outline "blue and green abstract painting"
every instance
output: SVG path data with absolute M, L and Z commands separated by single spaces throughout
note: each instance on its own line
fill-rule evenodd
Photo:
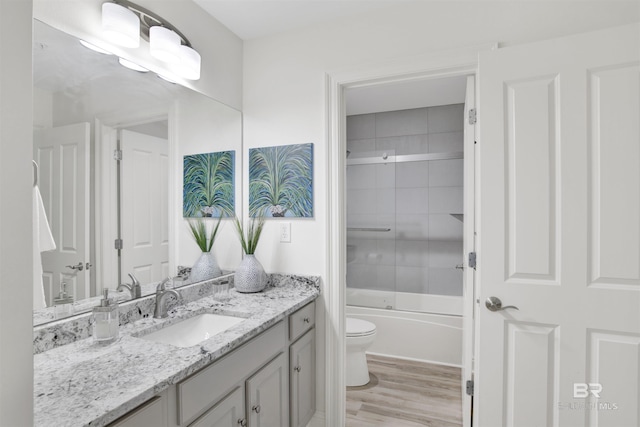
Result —
M 313 143 L 249 149 L 249 214 L 252 218 L 256 216 L 275 217 L 313 217 Z
M 235 186 L 234 177 L 235 151 L 225 151 L 212 153 L 189 155 L 184 156 L 183 205 L 183 216 L 191 218 L 196 217 L 230 217 L 235 215 Z

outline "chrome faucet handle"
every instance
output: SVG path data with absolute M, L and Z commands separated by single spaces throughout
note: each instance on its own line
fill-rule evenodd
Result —
M 135 286 L 140 286 L 140 283 L 136 277 L 131 273 L 128 274 L 132 281 L 132 285 Z
M 160 282 L 157 286 L 156 291 L 158 292 L 162 292 L 166 290 L 166 284 L 172 279 L 169 277 Z

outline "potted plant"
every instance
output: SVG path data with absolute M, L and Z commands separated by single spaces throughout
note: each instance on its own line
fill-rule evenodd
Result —
M 211 250 L 219 229 L 221 218 L 220 216 L 216 224 L 212 229 L 211 234 L 207 233 L 207 227 L 206 222 L 203 218 L 191 219 L 188 220 L 188 225 L 190 232 L 196 243 L 202 252 L 199 258 L 193 266 L 189 278 L 192 283 L 210 279 L 222 275 L 221 270 Z
M 236 217 L 234 222 L 245 255 L 242 260 L 235 273 L 234 282 L 235 289 L 239 292 L 246 293 L 260 292 L 266 286 L 267 278 L 266 274 L 262 265 L 255 257 L 255 251 L 261 235 L 265 221 L 264 215 L 252 219 L 245 231 L 240 220 Z

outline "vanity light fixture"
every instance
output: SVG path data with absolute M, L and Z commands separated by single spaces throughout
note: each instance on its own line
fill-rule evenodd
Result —
M 145 73 L 149 71 L 149 70 L 133 62 L 128 60 L 121 57 L 119 59 L 119 63 L 123 66 L 132 70 Z
M 189 80 L 198 80 L 200 77 L 201 61 L 201 57 L 199 53 L 193 49 L 182 44 L 179 48 L 179 61 L 176 65 L 177 73 L 182 77 Z
M 189 80 L 196 80 L 200 79 L 201 58 L 198 52 L 193 49 L 190 42 L 178 29 L 162 18 L 150 11 L 127 0 L 114 0 L 103 3 L 102 10 L 103 34 L 112 42 L 125 47 L 138 48 L 140 36 L 149 42 L 151 56 L 169 65 L 169 69 L 175 72 L 176 76 Z
M 180 36 L 173 31 L 165 27 L 159 26 L 152 26 L 149 30 L 150 54 L 157 59 L 169 63 L 177 63 L 179 60 L 179 49 L 181 45 Z
M 102 31 L 104 36 L 111 42 L 124 47 L 131 48 L 135 48 L 139 47 L 140 41 L 140 21 L 136 14 L 128 8 L 115 3 L 106 2 L 102 4 Z

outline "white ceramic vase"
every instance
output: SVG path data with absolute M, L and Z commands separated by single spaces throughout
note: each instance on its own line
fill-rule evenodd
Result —
M 263 267 L 253 254 L 246 254 L 235 272 L 234 282 L 234 286 L 237 291 L 243 293 L 253 293 L 262 291 L 265 287 L 267 283 L 267 276 Z
M 189 278 L 190 282 L 193 283 L 211 279 L 222 275 L 222 272 L 212 252 L 202 252 L 199 258 L 193 266 Z

